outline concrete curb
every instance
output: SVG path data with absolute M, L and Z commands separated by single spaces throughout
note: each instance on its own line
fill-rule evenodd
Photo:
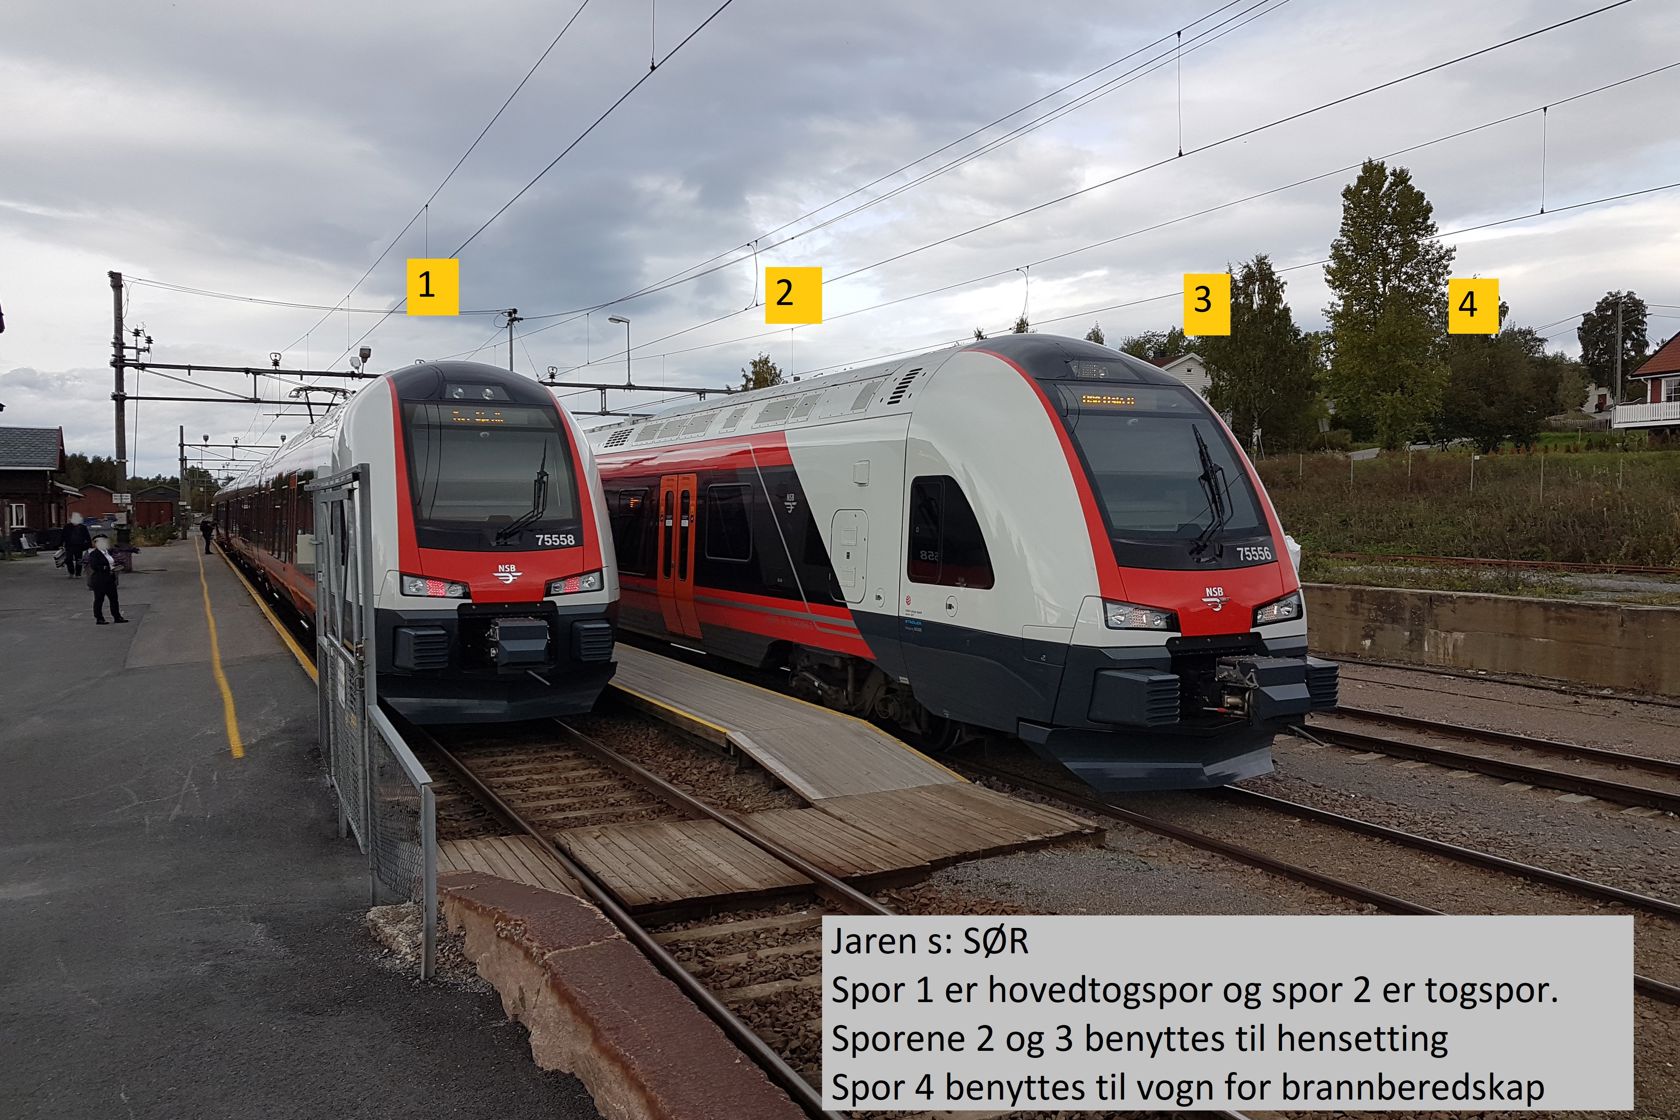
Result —
M 499 993 L 506 1013 L 529 1028 L 533 1058 L 539 1067 L 571 1072 L 587 1086 L 599 1111 L 610 1120 L 761 1120 L 803 1120 L 803 1112 L 593 906 L 574 896 L 523 885 L 476 872 L 455 872 L 439 876 L 439 898 L 447 927 L 465 933 L 465 954 Z

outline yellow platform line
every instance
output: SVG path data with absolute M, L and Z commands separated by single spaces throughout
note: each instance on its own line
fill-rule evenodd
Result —
M 213 613 L 209 589 L 201 554 L 195 548 L 194 553 L 197 560 L 205 615 L 208 631 L 212 672 L 222 700 L 225 729 L 232 757 L 241 760 L 245 753 L 239 729 L 234 699 L 220 657 L 218 635 Z
M 732 729 L 718 724 L 670 703 L 661 700 L 639 690 L 612 680 L 611 687 L 635 698 L 650 706 L 666 711 L 683 720 L 709 728 L 727 740 L 732 733 Z
M 300 666 L 312 680 L 318 681 L 318 671 L 312 660 L 292 636 L 289 630 L 266 603 L 252 585 L 233 563 L 226 553 L 218 551 L 240 585 L 244 588 Z

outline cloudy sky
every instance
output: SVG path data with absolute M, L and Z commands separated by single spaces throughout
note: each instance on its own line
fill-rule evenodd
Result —
M 629 316 L 638 381 L 724 385 L 761 349 L 798 374 L 1005 329 L 1023 309 L 1040 329 L 1079 335 L 1098 321 L 1111 338 L 1176 323 L 1182 272 L 1213 271 L 1263 251 L 1281 267 L 1321 261 L 1339 223 L 1339 191 L 1362 158 L 1400 152 L 1446 231 L 1523 218 L 1455 237 L 1458 275 L 1498 276 L 1516 323 L 1547 326 L 1556 348 L 1575 349 L 1571 320 L 1610 288 L 1633 288 L 1653 305 L 1652 341 L 1680 330 L 1680 188 L 1569 210 L 1573 204 L 1680 183 L 1680 66 L 1584 97 L 1575 96 L 1680 61 L 1680 23 L 1664 0 L 1641 0 L 1226 144 L 1226 138 L 1596 8 L 1609 0 L 1238 1 L 923 0 L 919 3 L 735 0 L 460 253 L 463 309 L 519 308 L 515 366 L 529 374 L 557 365 L 571 381 L 622 376 L 625 334 L 607 315 Z M 0 43 L 0 400 L 5 424 L 63 426 L 71 451 L 112 452 L 109 269 L 127 275 L 127 319 L 152 333 L 154 361 L 262 366 L 278 350 L 289 368 L 343 369 L 355 343 L 372 345 L 377 370 L 453 354 L 506 364 L 508 334 L 490 314 L 447 320 L 377 315 L 402 299 L 404 258 L 448 255 L 546 166 L 722 0 L 592 0 L 423 215 L 399 235 L 577 8 L 577 1 L 307 0 L 262 5 L 196 0 L 10 0 Z M 304 426 L 295 405 L 130 405 L 137 473 L 174 473 L 177 431 L 257 444 Z M 828 323 L 794 330 L 765 328 L 755 275 L 755 265 L 822 265 Z M 1302 326 L 1322 325 L 1322 270 L 1289 271 L 1289 299 Z M 242 377 L 198 373 L 184 386 L 144 373 L 139 392 L 180 395 L 249 390 Z M 585 316 L 556 314 L 603 304 L 704 264 L 708 274 Z M 1120 175 L 1119 181 L 930 248 L 923 247 Z M 187 294 L 155 284 L 350 310 L 331 312 Z M 260 392 L 283 402 L 297 382 L 262 378 Z

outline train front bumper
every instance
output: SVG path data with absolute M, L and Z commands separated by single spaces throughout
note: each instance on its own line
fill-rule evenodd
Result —
M 1177 639 L 1158 650 L 1071 650 L 1053 725 L 1022 721 L 1017 732 L 1040 756 L 1060 764 L 1098 792 L 1112 792 L 1214 787 L 1272 771 L 1270 746 L 1274 735 L 1312 711 L 1335 708 L 1338 690 L 1337 665 L 1306 655 L 1304 639 L 1268 646 L 1257 634 L 1212 641 Z
M 381 697 L 415 723 L 505 722 L 589 712 L 617 668 L 613 659 L 615 604 L 559 607 L 552 601 L 520 604 L 463 604 L 455 610 L 418 609 L 414 610 L 378 609 L 376 613 L 379 686 Z

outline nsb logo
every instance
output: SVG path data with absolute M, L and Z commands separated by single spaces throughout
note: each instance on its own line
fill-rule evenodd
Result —
M 1202 601 L 1216 613 L 1220 611 L 1227 600 L 1222 586 L 1210 586 L 1205 588 L 1205 593 Z
M 495 577 L 506 585 L 510 585 L 523 575 L 515 564 L 503 564 L 498 566 Z

